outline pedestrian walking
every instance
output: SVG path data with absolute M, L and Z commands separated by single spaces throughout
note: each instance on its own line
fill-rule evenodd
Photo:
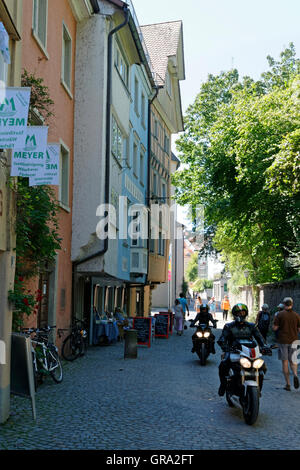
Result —
M 284 310 L 284 305 L 285 304 L 281 303 L 277 306 L 278 311 L 275 312 L 274 317 L 276 317 L 280 312 Z
M 175 328 L 177 332 L 177 335 L 182 335 L 185 316 L 182 305 L 181 304 L 178 298 L 175 301 L 175 304 L 173 308 L 175 315 Z
M 268 333 L 270 324 L 271 317 L 268 304 L 263 304 L 260 311 L 258 313 L 256 320 L 257 327 L 264 338 L 266 341 Z
M 226 295 L 223 300 L 221 304 L 221 310 L 223 310 L 223 321 L 227 321 L 228 314 L 229 308 L 230 310 L 230 305 L 229 300 L 227 295 Z
M 195 301 L 195 309 L 197 314 L 200 313 L 200 307 L 202 304 L 201 296 L 199 295 L 198 295 Z
M 210 312 L 215 320 L 216 316 L 216 306 L 215 297 L 212 297 L 209 301 L 208 305 L 209 305 Z
M 294 387 L 297 389 L 299 388 L 299 380 L 297 374 L 297 351 L 298 335 L 300 332 L 300 317 L 293 309 L 293 299 L 287 296 L 283 301 L 284 309 L 275 316 L 273 324 L 273 331 L 278 331 L 278 357 L 282 362 L 282 369 L 286 384 L 284 390 L 291 391 L 290 382 L 289 364 L 292 371 Z
M 278 329 L 277 331 L 273 331 L 274 335 L 275 336 L 271 339 L 276 342 L 272 344 L 269 346 L 273 349 L 278 348 L 277 343 L 276 345 L 278 338 Z M 274 317 L 275 318 L 278 314 L 280 312 L 283 310 L 284 310 L 284 306 L 281 302 L 277 307 L 278 310 L 275 312 Z
M 179 301 L 183 309 L 184 314 L 184 316 L 187 310 L 188 313 L 188 317 L 189 315 L 189 308 L 188 303 L 183 293 L 180 293 L 179 296 Z

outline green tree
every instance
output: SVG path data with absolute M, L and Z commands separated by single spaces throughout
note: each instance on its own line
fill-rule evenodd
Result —
M 298 93 L 299 77 L 299 60 L 295 58 L 294 46 L 290 45 L 281 55 L 280 63 L 268 57 L 270 68 L 257 83 L 248 77 L 240 80 L 236 70 L 221 73 L 218 77 L 210 76 L 193 103 L 188 109 L 185 118 L 185 131 L 177 142 L 180 158 L 188 166 L 174 174 L 173 182 L 176 186 L 176 198 L 181 203 L 201 204 L 205 207 L 206 224 L 214 230 L 214 247 L 223 254 L 223 258 L 232 273 L 235 269 L 248 269 L 250 273 L 249 280 L 255 283 L 280 279 L 286 275 L 286 260 L 289 254 L 297 252 L 299 245 L 299 187 L 300 168 L 299 163 L 299 129 L 300 119 Z
M 213 281 L 207 279 L 203 279 L 197 278 L 193 284 L 193 290 L 197 291 L 198 292 L 202 292 L 206 289 L 211 289 L 213 286 Z
M 189 282 L 192 282 L 196 280 L 198 276 L 198 252 L 196 252 L 192 254 L 186 270 L 186 277 Z

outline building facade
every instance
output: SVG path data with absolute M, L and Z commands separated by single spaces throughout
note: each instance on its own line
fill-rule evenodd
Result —
M 38 78 L 42 78 L 44 84 L 48 87 L 50 96 L 54 103 L 52 110 L 53 114 L 46 123 L 49 127 L 48 132 L 48 142 L 60 143 L 60 177 L 59 186 L 53 187 L 60 208 L 58 216 L 59 234 L 62 240 L 60 249 L 57 253 L 56 262 L 51 266 L 46 266 L 40 270 L 39 279 L 36 280 L 36 287 L 41 291 L 42 295 L 35 321 L 37 326 L 56 325 L 56 330 L 69 328 L 71 322 L 72 300 L 72 273 L 71 250 L 72 227 L 74 134 L 76 38 L 77 25 L 82 21 L 88 21 L 93 13 L 92 4 L 81 0 L 54 0 L 50 2 L 43 0 L 28 0 L 23 12 L 22 69 Z M 37 116 L 35 125 L 45 125 L 45 121 Z M 27 326 L 34 326 L 32 317 L 27 320 Z M 59 347 L 62 341 L 58 336 L 55 340 Z
M 14 250 L 16 237 L 15 230 L 15 217 L 16 211 L 14 195 L 8 183 L 9 177 L 9 164 L 11 156 L 11 150 L 2 150 L 0 153 L 0 423 L 5 422 L 9 416 L 10 398 L 10 349 L 12 318 L 12 306 L 8 301 L 8 294 L 9 290 L 13 290 L 14 282 L 16 259 Z M 1 85 L 16 87 L 20 86 L 21 82 L 21 43 L 22 21 L 22 0 L 15 2 L 11 0 L 0 0 L 0 20 L 8 35 L 8 47 L 10 55 L 10 60 L 7 60 L 0 50 L 0 75 Z
M 151 232 L 149 252 L 149 259 L 148 284 L 146 291 L 149 298 L 149 305 L 156 305 L 161 300 L 161 296 L 153 291 L 157 285 L 168 282 L 168 269 L 172 247 L 174 260 L 175 246 L 170 247 L 170 237 L 174 235 L 175 226 L 172 227 L 173 233 L 171 235 L 171 222 L 175 223 L 174 215 L 171 200 L 171 185 L 170 180 L 172 162 L 171 141 L 172 134 L 176 134 L 183 130 L 183 119 L 181 107 L 180 88 L 180 81 L 185 79 L 183 40 L 183 30 L 181 21 L 170 22 L 143 26 L 141 28 L 155 73 L 158 87 L 157 94 L 151 105 L 151 149 L 149 166 L 150 178 L 151 220 Z M 174 292 L 167 288 L 164 304 L 170 305 Z M 154 303 L 150 300 L 154 295 Z
M 80 25 L 77 32 L 76 71 L 75 145 L 73 235 L 72 248 L 74 299 L 74 308 L 80 317 L 85 317 L 90 325 L 90 341 L 92 341 L 93 320 L 95 312 L 112 314 L 117 306 L 132 316 L 144 310 L 142 290 L 147 272 L 147 240 L 142 237 L 134 240 L 128 230 L 131 226 L 136 233 L 142 224 L 136 212 L 136 204 L 145 207 L 147 195 L 148 163 L 148 103 L 155 85 L 139 34 L 133 7 L 119 1 L 99 2 L 99 12 L 87 23 Z M 140 217 L 146 218 L 148 213 L 144 210 Z

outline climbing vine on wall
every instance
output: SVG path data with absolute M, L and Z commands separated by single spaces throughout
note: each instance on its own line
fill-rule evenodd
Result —
M 18 177 L 17 181 L 12 178 L 10 184 L 16 198 L 16 274 L 14 290 L 9 292 L 9 299 L 14 305 L 14 315 L 13 319 L 14 327 L 19 328 L 22 324 L 23 315 L 30 315 L 36 310 L 36 296 L 28 292 L 23 282 L 38 275 L 40 271 L 54 262 L 57 250 L 61 247 L 61 239 L 59 235 L 58 215 L 59 207 L 54 191 L 48 186 L 29 186 L 28 178 Z M 22 77 L 22 86 L 31 87 L 31 97 L 29 111 L 29 125 L 35 125 L 37 114 L 44 124 L 53 115 L 52 108 L 54 103 L 50 97 L 48 87 L 43 84 L 43 78 L 38 78 L 24 70 Z

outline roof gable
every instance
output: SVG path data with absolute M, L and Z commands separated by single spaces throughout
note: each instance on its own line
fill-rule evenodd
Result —
M 169 57 L 173 57 L 178 55 L 178 48 L 181 43 L 182 31 L 182 21 L 175 21 L 149 25 L 145 25 L 140 27 L 145 41 L 156 76 L 157 81 L 159 85 L 163 85 L 165 82 L 166 75 Z

